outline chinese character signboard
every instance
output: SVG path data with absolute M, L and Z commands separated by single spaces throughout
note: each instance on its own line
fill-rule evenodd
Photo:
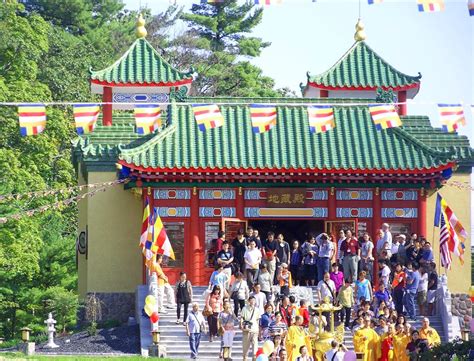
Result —
M 305 206 L 306 198 L 306 189 L 277 188 L 268 188 L 267 191 L 267 207 L 295 208 L 301 208 Z

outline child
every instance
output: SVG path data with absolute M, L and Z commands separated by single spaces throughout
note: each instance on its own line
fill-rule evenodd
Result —
M 343 272 L 340 272 L 339 268 L 337 264 L 338 263 L 333 263 L 332 266 L 332 271 L 330 274 L 330 279 L 334 282 L 336 290 L 336 294 L 338 294 L 339 290 L 340 290 L 344 283 L 344 279 Z
M 374 297 L 374 306 L 377 310 L 380 306 L 380 304 L 383 300 L 387 306 L 392 303 L 391 302 L 391 298 L 390 294 L 386 288 L 385 284 L 382 281 L 379 285 L 379 289 L 375 292 Z
M 307 328 L 309 325 L 309 312 L 307 306 L 307 302 L 304 300 L 300 300 L 300 307 L 298 310 L 298 315 L 302 317 L 303 319 L 302 327 Z
M 266 340 L 269 336 L 269 331 L 268 333 L 270 322 L 273 321 L 273 308 L 272 304 L 268 303 L 265 307 L 265 311 L 262 315 L 259 321 L 259 341 L 261 341 Z

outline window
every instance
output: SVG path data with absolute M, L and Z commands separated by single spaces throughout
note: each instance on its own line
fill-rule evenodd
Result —
M 184 268 L 184 222 L 164 222 L 165 229 L 174 251 L 175 256 L 175 260 L 170 259 L 169 257 L 163 256 L 163 267 Z
M 218 233 L 220 229 L 220 222 L 205 222 L 205 266 L 208 267 L 214 267 L 215 263 L 216 249 L 216 241 Z
M 412 230 L 412 224 L 410 223 L 395 223 L 389 222 L 390 226 L 390 230 L 393 236 L 397 235 L 402 234 L 409 236 L 411 234 Z

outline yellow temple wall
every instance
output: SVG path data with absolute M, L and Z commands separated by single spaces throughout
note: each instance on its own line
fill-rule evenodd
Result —
M 142 209 L 141 198 L 130 191 L 125 191 L 122 185 L 116 185 L 89 198 L 80 210 L 79 223 L 81 229 L 88 225 L 88 258 L 81 256 L 79 271 L 79 292 L 82 297 L 91 292 L 104 293 L 134 293 L 137 285 L 141 284 L 142 278 L 142 258 L 138 245 L 141 226 Z M 88 184 L 117 180 L 116 172 L 89 172 L 88 177 Z
M 471 191 L 468 189 L 461 189 L 451 186 L 445 186 L 438 191 L 446 200 L 448 204 L 454 212 L 469 235 L 464 252 L 464 264 L 462 265 L 458 257 L 452 254 L 452 269 L 447 272 L 449 290 L 453 293 L 468 293 L 472 282 L 471 277 L 471 244 L 472 240 L 470 239 L 471 231 L 471 224 L 470 220 L 472 208 L 471 203 Z M 436 264 L 440 265 L 439 254 L 439 228 L 433 228 L 434 213 L 436 204 L 436 192 L 427 199 L 427 233 L 426 238 L 432 241 Z M 470 174 L 464 173 L 457 173 L 449 180 L 470 184 Z M 438 272 L 443 275 L 446 271 L 438 265 Z

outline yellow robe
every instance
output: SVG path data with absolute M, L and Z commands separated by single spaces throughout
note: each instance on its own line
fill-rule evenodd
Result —
M 394 353 L 395 361 L 409 361 L 409 357 L 406 353 L 406 347 L 407 345 L 410 341 L 410 336 L 405 334 L 406 333 L 402 333 L 400 334 L 395 334 L 393 335 L 393 339 Z
M 363 353 L 364 357 L 363 358 L 364 361 L 377 361 L 381 355 L 380 344 L 380 339 L 377 333 L 373 329 L 369 328 L 361 328 L 355 332 L 353 337 L 354 351 L 357 353 Z M 366 338 L 366 340 L 363 339 Z
M 427 340 L 430 347 L 441 344 L 441 340 L 439 335 L 435 329 L 431 327 L 429 327 L 426 329 L 421 328 L 419 331 L 419 336 L 421 339 L 425 339 Z
M 286 341 L 286 347 L 288 355 L 288 361 L 295 361 L 300 354 L 299 350 L 301 346 L 305 345 L 307 348 L 310 355 L 312 351 L 310 339 L 308 335 L 303 328 L 304 327 L 294 325 L 289 327 L 287 336 Z

